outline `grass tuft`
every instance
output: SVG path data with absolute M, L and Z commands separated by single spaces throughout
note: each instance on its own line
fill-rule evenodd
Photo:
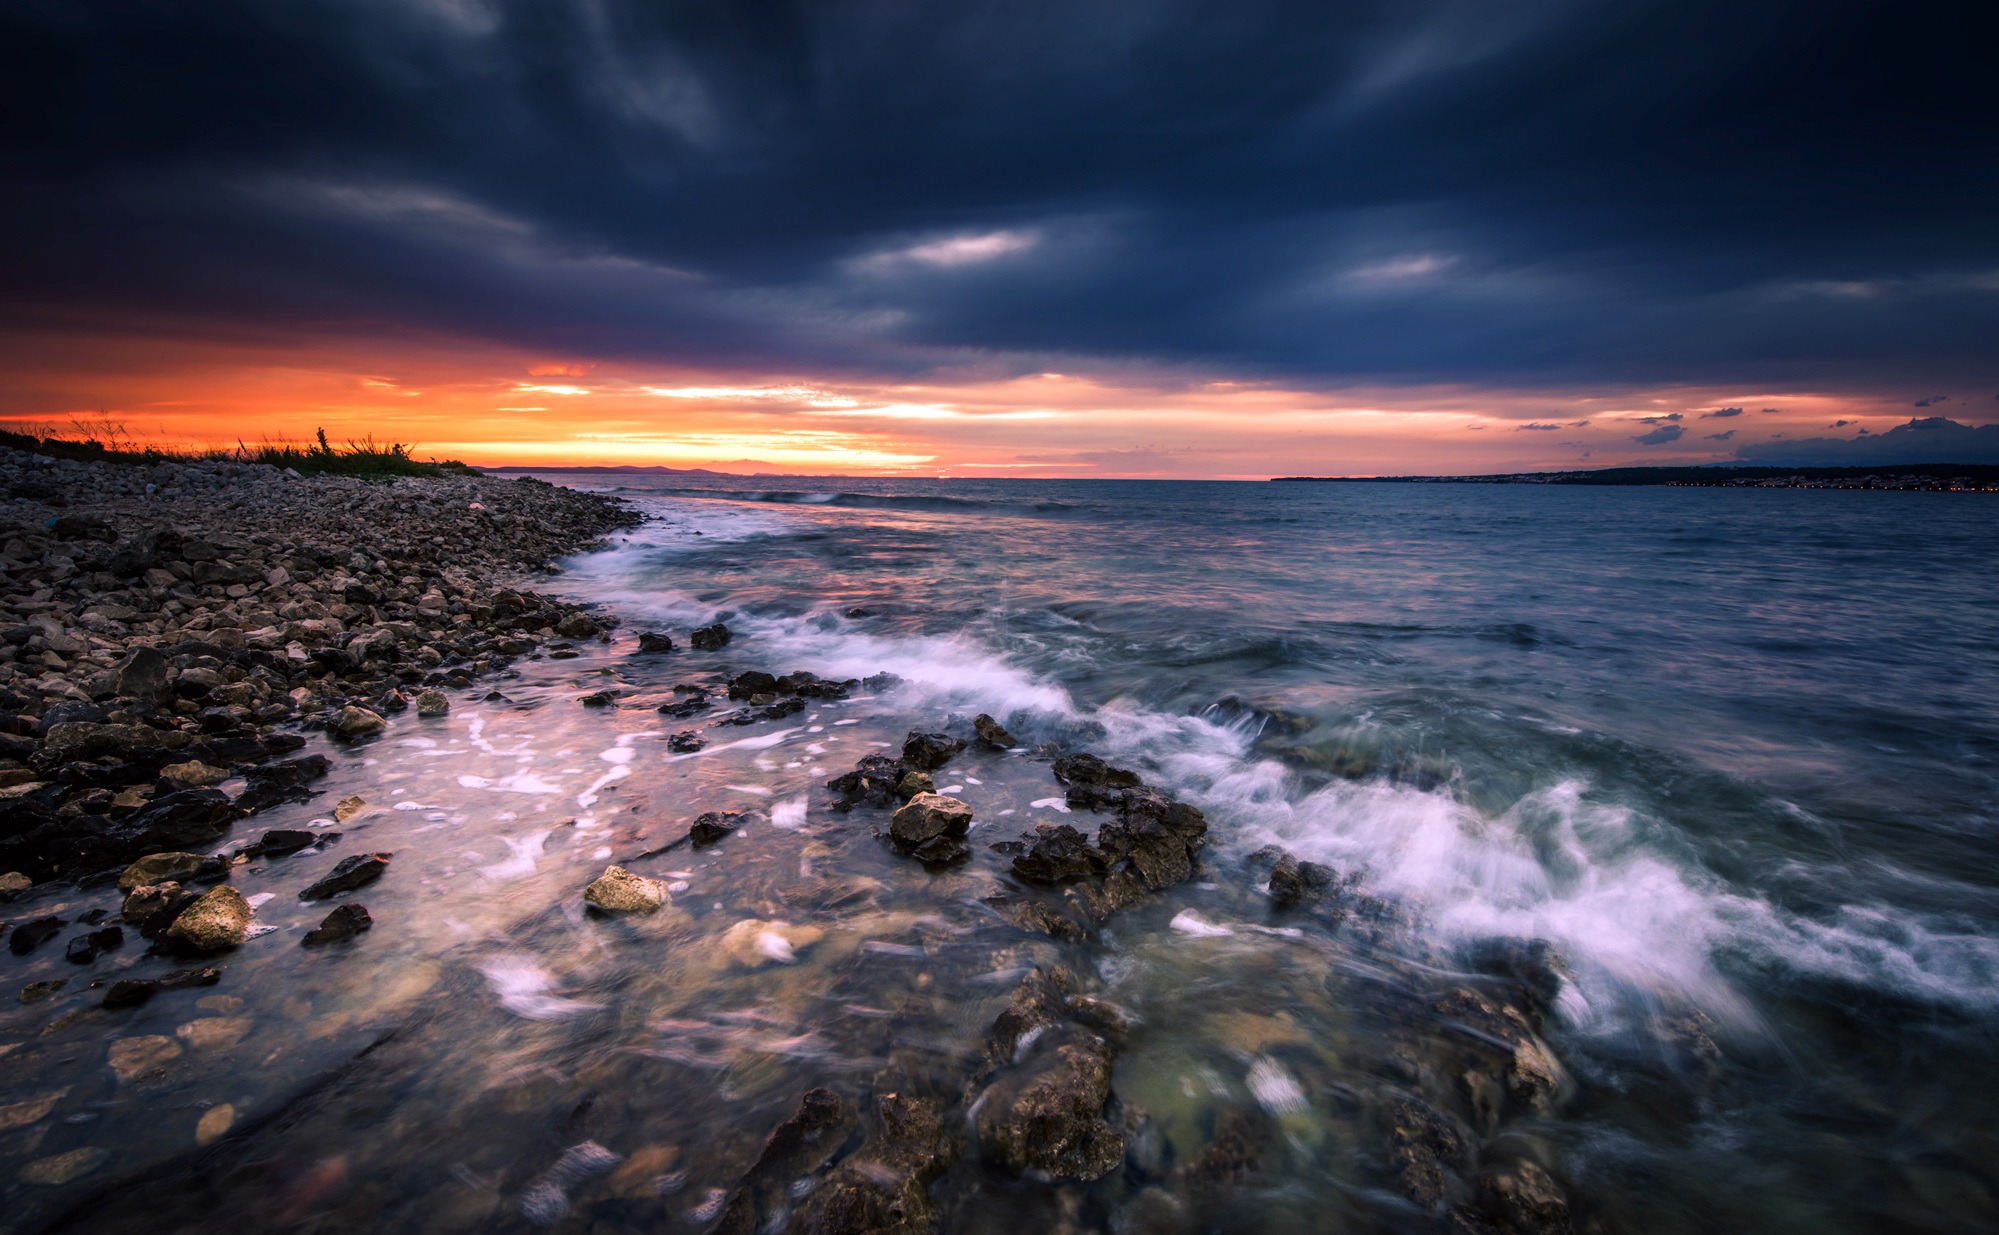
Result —
M 170 462 L 235 462 L 289 469 L 305 477 L 326 474 L 370 479 L 386 479 L 408 476 L 480 475 L 477 470 L 455 460 L 418 460 L 412 453 L 413 445 L 395 442 L 379 443 L 371 436 L 335 447 L 321 428 L 311 443 L 267 440 L 254 446 L 240 441 L 232 448 L 179 449 L 143 444 L 121 424 L 109 420 L 77 421 L 64 428 L 24 424 L 13 430 L 0 429 L 0 446 L 60 459 L 141 466 Z

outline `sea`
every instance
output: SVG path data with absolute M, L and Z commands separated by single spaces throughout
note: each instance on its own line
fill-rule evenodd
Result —
M 0 1075 L 0 1111 L 76 1110 L 0 1136 L 55 1184 L 0 1180 L 14 1230 L 711 1231 L 764 1143 L 815 1086 L 864 1113 L 886 1093 L 923 1094 L 971 1126 L 992 1022 L 1035 968 L 1117 1013 L 1110 1106 L 1126 1158 L 1098 1181 L 1016 1178 L 966 1147 L 927 1191 L 943 1232 L 1442 1232 L 1498 1222 L 1490 1179 L 1539 1177 L 1557 1192 L 1534 1229 L 1610 1234 L 1964 1232 L 1999 1230 L 1999 512 L 1987 494 L 1455 484 L 792 478 L 584 472 L 540 476 L 630 500 L 649 521 L 532 586 L 598 606 L 618 628 L 458 693 L 447 718 L 396 717 L 380 742 L 336 750 L 324 794 L 258 822 L 344 833 L 338 845 L 246 868 L 260 927 L 214 991 L 160 997 L 117 1022 L 59 1003 L 0 1017 L 0 1043 L 39 1043 L 35 1075 Z M 1026 931 L 993 907 L 1022 894 L 1006 854 L 1037 826 L 1102 822 L 1066 801 L 1048 758 L 1087 749 L 1204 811 L 1210 831 L 1194 877 L 1067 939 Z M 932 870 L 884 844 L 885 812 L 838 812 L 824 783 L 918 729 L 966 735 L 984 713 L 1017 744 L 966 750 L 934 775 L 975 813 L 970 861 Z M 849 696 L 741 727 L 658 711 L 748 669 L 857 681 Z M 296 904 L 295 888 L 362 848 L 396 854 L 366 897 L 376 928 L 332 952 L 295 945 L 326 907 Z M 669 909 L 627 921 L 586 915 L 579 891 L 613 861 L 665 884 Z M 1329 868 L 1335 893 L 1319 907 L 1278 908 L 1264 889 L 1277 851 Z M 824 1179 L 822 1166 L 759 1196 L 755 1229 L 785 1231 Z M 737 811 L 741 827 L 716 845 L 654 852 L 703 812 Z M 719 652 L 689 648 L 688 632 L 721 621 L 733 636 Z M 639 632 L 668 634 L 677 651 L 639 654 Z

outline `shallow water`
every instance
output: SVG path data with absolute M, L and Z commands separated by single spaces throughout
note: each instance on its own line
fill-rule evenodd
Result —
M 1064 965 L 1134 1022 L 1113 1086 L 1143 1121 L 1121 1173 L 1087 1188 L 1018 1183 L 963 1161 L 937 1186 L 948 1230 L 1145 1229 L 1142 1187 L 1170 1192 L 1201 1230 L 1420 1230 L 1429 1220 L 1398 1193 L 1382 1121 L 1408 1093 L 1451 1102 L 1469 1040 L 1451 992 L 1492 990 L 1471 961 L 1496 938 L 1551 940 L 1569 974 L 1544 1035 L 1568 1074 L 1558 1103 L 1477 1126 L 1488 1155 L 1536 1158 L 1567 1184 L 1578 1219 L 1604 1230 L 1985 1230 L 1999 1222 L 1993 1104 L 1999 1085 L 1999 772 L 1999 526 L 1984 495 L 1454 486 L 872 481 L 779 492 L 721 480 L 623 492 L 658 518 L 551 584 L 624 614 L 629 632 L 726 620 L 739 636 L 723 653 L 632 657 L 628 637 L 469 692 L 442 721 L 399 720 L 385 740 L 340 752 L 323 796 L 238 828 L 301 826 L 352 792 L 373 804 L 327 851 L 264 863 L 236 881 L 272 927 L 226 962 L 222 984 L 107 1013 L 84 983 L 169 968 L 136 942 L 81 972 L 53 945 L 7 966 L 20 981 L 70 977 L 51 1000 L 0 1012 L 0 1108 L 57 1094 L 46 1115 L 0 1132 L 6 1228 L 176 1229 L 211 1213 L 256 1228 L 694 1230 L 810 1085 L 859 1097 L 890 1083 L 956 1098 L 984 1033 L 1028 965 Z M 972 863 L 929 873 L 873 838 L 874 813 L 832 814 L 822 782 L 911 729 L 958 725 L 984 710 L 1023 739 L 1096 749 L 1205 809 L 1214 831 L 1198 880 L 1112 919 L 1085 945 L 1015 930 L 984 902 L 1011 882 L 989 842 L 1068 815 L 1046 765 L 1021 752 L 967 751 L 937 775 L 977 812 Z M 745 668 L 905 678 L 898 689 L 711 736 L 701 755 L 669 756 L 671 686 Z M 676 887 L 671 910 L 632 924 L 584 918 L 576 893 L 606 864 L 666 842 L 697 812 L 761 811 L 737 836 L 634 864 Z M 308 952 L 296 940 L 326 909 L 297 903 L 296 889 L 362 848 L 395 852 L 389 875 L 361 894 L 379 924 L 357 944 Z M 1356 911 L 1340 922 L 1271 914 L 1254 852 L 1273 842 L 1355 878 Z M 745 918 L 817 929 L 820 939 L 729 954 L 723 936 Z M 1226 1128 L 1255 1129 L 1255 1164 L 1217 1182 L 1196 1169 Z M 115 1040 L 158 1035 L 176 1053 L 126 1081 L 106 1065 Z M 90 891 L 9 906 L 13 920 L 111 904 Z M 557 1164 L 587 1142 L 628 1164 L 607 1171 Z M 54 1161 L 85 1168 L 65 1183 L 23 1182 L 20 1171 Z M 196 1153 L 196 1125 L 226 1103 L 229 1134 Z M 605 686 L 624 692 L 610 710 L 576 703 Z

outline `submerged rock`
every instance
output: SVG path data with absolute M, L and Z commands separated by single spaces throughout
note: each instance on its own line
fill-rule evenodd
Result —
M 690 826 L 689 834 L 692 841 L 698 848 L 716 843 L 737 831 L 748 821 L 748 816 L 739 812 L 707 812 L 697 817 Z
M 1274 866 L 1268 884 L 1268 890 L 1274 906 L 1287 907 L 1318 898 L 1334 887 L 1337 875 L 1331 868 L 1312 862 L 1299 860 L 1286 853 Z
M 15 956 L 27 955 L 60 933 L 67 920 L 56 916 L 48 916 L 27 922 L 15 928 L 8 938 L 9 949 Z
M 106 991 L 102 1004 L 107 1010 L 134 1007 L 144 1003 L 160 992 L 205 986 L 212 986 L 220 982 L 221 970 L 214 968 L 175 971 L 156 979 L 124 979 L 113 983 Z
M 1117 804 L 1119 790 L 1138 788 L 1144 783 L 1135 772 L 1113 766 L 1088 753 L 1079 753 L 1061 757 L 1054 762 L 1052 770 L 1057 781 L 1065 786 L 1067 804 L 1073 808 L 1102 810 Z
M 124 932 L 116 925 L 102 928 L 71 939 L 66 947 L 65 958 L 75 964 L 90 964 L 103 952 L 115 950 L 124 944 Z
M 316 832 L 300 829 L 280 829 L 265 831 L 261 838 L 243 851 L 247 856 L 274 857 L 290 856 L 325 840 L 337 839 L 340 834 Z
M 974 1105 L 974 1121 L 980 1147 L 987 1159 L 1013 1173 L 1054 1179 L 1093 1180 L 1111 1172 L 1123 1159 L 1124 1141 L 1121 1132 L 1102 1117 L 1110 1095 L 1112 1055 L 1106 1043 L 1094 1039 L 1062 1043 L 1001 1074 Z
M 859 805 L 881 808 L 896 806 L 900 800 L 896 791 L 902 780 L 911 770 L 898 758 L 882 755 L 868 755 L 861 759 L 854 770 L 826 782 L 826 786 L 835 795 L 834 810 L 845 811 Z
M 719 959 L 723 965 L 749 969 L 760 968 L 770 964 L 790 964 L 796 961 L 798 953 L 807 950 L 824 938 L 824 930 L 810 926 L 794 926 L 786 922 L 745 919 L 732 925 L 721 938 Z
M 859 1150 L 840 1163 L 806 1199 L 797 1216 L 798 1229 L 808 1235 L 927 1235 L 936 1228 L 936 1218 L 928 1194 L 929 1185 L 951 1165 L 955 1148 L 945 1126 L 942 1105 L 935 1100 L 889 1092 L 876 1098 L 874 1130 Z
M 1011 749 L 1019 744 L 1012 734 L 991 716 L 983 713 L 975 717 L 973 724 L 974 730 L 980 742 L 988 746 L 1001 749 Z
M 304 935 L 301 941 L 302 946 L 315 947 L 350 939 L 372 928 L 373 920 L 365 906 L 355 902 L 349 902 L 335 908 L 318 926 Z
M 240 945 L 245 940 L 252 915 L 247 901 L 232 887 L 224 885 L 212 889 L 197 899 L 177 916 L 167 933 L 169 938 L 201 951 L 215 951 Z
M 369 884 L 380 878 L 387 868 L 392 855 L 387 852 L 351 856 L 341 860 L 327 876 L 309 886 L 300 893 L 300 899 L 309 901 L 325 899 Z
M 185 1051 L 172 1039 L 158 1034 L 117 1039 L 110 1043 L 107 1058 L 110 1068 L 122 1084 L 162 1073 L 167 1065 L 180 1058 Z
M 755 1235 L 780 1228 L 792 1202 L 791 1183 L 810 1176 L 838 1151 L 853 1123 L 853 1114 L 847 1103 L 830 1089 L 816 1088 L 803 1094 L 798 1113 L 778 1126 L 768 1138 L 760 1154 L 722 1204 L 708 1235 Z
M 1472 1230 L 1491 1230 L 1503 1235 L 1568 1235 L 1573 1230 L 1567 1197 L 1546 1171 L 1531 1161 L 1521 1160 L 1504 1169 L 1482 1173 L 1478 1182 L 1478 1215 L 1485 1223 L 1465 1222 Z
M 584 902 L 600 912 L 614 914 L 633 913 L 638 914 L 653 913 L 671 902 L 663 885 L 653 880 L 636 875 L 614 864 L 584 890 Z
M 707 743 L 705 737 L 696 730 L 684 730 L 672 734 L 667 741 L 668 750 L 672 753 L 694 753 L 703 749 Z

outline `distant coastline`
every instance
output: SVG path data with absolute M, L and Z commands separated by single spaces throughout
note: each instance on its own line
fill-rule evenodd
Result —
M 1272 477 L 1272 483 L 1301 483 L 1368 482 L 1775 488 L 1858 489 L 1921 491 L 1999 491 L 1999 465 L 1942 463 L 1828 467 L 1743 466 L 1629 467 L 1587 470 L 1470 475 L 1342 477 L 1304 476 Z

